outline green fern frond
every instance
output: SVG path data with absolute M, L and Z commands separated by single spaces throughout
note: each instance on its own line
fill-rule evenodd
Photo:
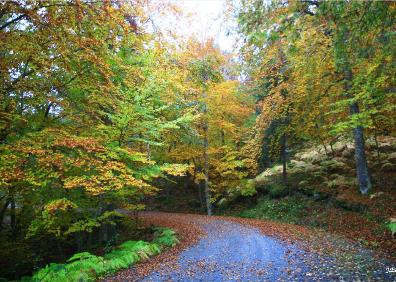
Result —
M 55 281 L 57 282 L 94 281 L 98 278 L 108 273 L 114 273 L 119 270 L 127 268 L 140 261 L 148 258 L 161 252 L 161 247 L 164 246 L 170 247 L 175 245 L 179 242 L 173 230 L 166 228 L 157 228 L 154 235 L 155 239 L 150 243 L 142 241 L 126 241 L 117 248 L 106 254 L 103 257 L 94 255 L 88 252 L 77 253 L 68 259 L 66 264 L 59 264 L 53 263 L 35 273 L 31 279 L 32 281 L 49 282 Z

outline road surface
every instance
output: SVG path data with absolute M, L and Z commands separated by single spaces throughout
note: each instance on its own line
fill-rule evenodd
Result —
M 262 222 L 238 219 L 197 215 L 162 213 L 144 213 L 143 218 L 156 224 L 171 226 L 179 231 L 185 245 L 183 249 L 169 255 L 173 259 L 164 259 L 167 255 L 166 251 L 154 266 L 150 267 L 150 261 L 119 273 L 107 281 L 396 281 L 396 273 L 392 272 L 396 265 L 390 261 L 377 257 L 373 251 L 368 250 L 357 244 L 332 235 L 310 235 L 300 240 L 294 238 L 293 230 L 294 226 Z M 311 251 L 309 246 L 316 246 Z M 277 232 L 282 235 L 277 237 Z

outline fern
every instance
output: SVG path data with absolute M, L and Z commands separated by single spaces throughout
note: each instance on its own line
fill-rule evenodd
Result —
M 170 247 L 175 245 L 179 242 L 173 230 L 166 228 L 156 228 L 154 235 L 155 237 L 152 243 L 141 241 L 126 241 L 117 248 L 106 254 L 103 257 L 94 255 L 88 252 L 77 253 L 68 259 L 66 264 L 60 264 L 52 263 L 41 269 L 32 276 L 31 281 L 50 282 L 55 281 L 60 282 L 83 281 L 94 281 L 98 278 L 108 273 L 113 273 L 121 269 L 125 269 L 138 262 L 149 258 L 149 257 L 160 253 L 162 246 Z
M 391 231 L 393 237 L 396 233 L 396 222 L 390 222 L 392 223 L 387 224 L 388 229 Z
M 76 260 L 80 260 L 92 258 L 97 257 L 93 255 L 88 252 L 81 252 L 83 253 L 78 253 L 74 254 L 71 258 L 68 259 L 67 262 L 71 262 Z
M 160 228 L 156 228 L 156 233 L 155 231 L 154 235 L 156 238 L 152 241 L 155 243 L 159 245 L 163 245 L 168 247 L 172 247 L 179 243 L 179 241 L 176 237 L 175 233 L 172 229 L 159 227 Z

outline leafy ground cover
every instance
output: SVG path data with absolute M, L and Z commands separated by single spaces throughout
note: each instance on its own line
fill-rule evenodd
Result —
M 165 248 L 174 246 L 179 242 L 174 231 L 168 228 L 156 227 L 154 235 L 154 239 L 152 242 L 138 241 L 127 241 L 102 256 L 97 256 L 88 252 L 76 253 L 63 264 L 53 263 L 41 269 L 31 277 L 22 279 L 22 281 L 66 281 L 94 281 L 107 274 L 114 273 L 122 269 L 127 268 L 136 263 L 158 254 Z

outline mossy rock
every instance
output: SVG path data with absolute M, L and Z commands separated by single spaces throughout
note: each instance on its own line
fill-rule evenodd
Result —
M 392 153 L 387 156 L 387 160 L 392 163 L 396 163 L 396 152 L 394 152 Z
M 367 205 L 364 203 L 355 199 L 354 198 L 354 197 L 350 195 L 351 194 L 347 192 L 337 196 L 335 199 L 335 203 L 337 206 L 346 210 L 357 212 L 363 212 L 367 210 Z
M 256 184 L 256 186 L 260 186 L 270 182 L 273 177 L 280 176 L 282 173 L 283 168 L 282 165 L 276 165 L 276 166 L 266 169 L 266 170 L 257 176 L 255 177 L 254 181 Z
M 379 141 L 379 146 L 378 146 L 380 151 L 383 152 L 391 152 L 395 150 L 396 148 L 396 146 L 395 139 L 385 139 L 381 141 Z
M 327 180 L 326 174 L 323 171 L 319 170 L 314 172 L 310 175 L 310 178 L 315 181 L 319 181 L 323 182 Z
M 312 150 L 307 150 L 301 153 L 295 155 L 297 159 L 305 162 L 317 164 L 321 162 L 322 161 L 327 159 L 327 156 L 319 150 L 315 149 L 310 149 Z
M 309 185 L 309 181 L 305 180 L 303 180 L 298 183 L 298 187 L 305 187 Z
M 348 165 L 338 160 L 333 159 L 331 160 L 322 161 L 320 164 L 322 172 L 323 171 L 330 173 L 341 172 L 345 172 L 349 171 L 349 169 Z
M 308 186 L 300 186 L 298 189 L 299 192 L 306 196 L 312 197 L 314 195 L 315 191 L 314 187 Z
M 342 151 L 341 156 L 344 158 L 352 158 L 354 155 L 354 150 L 355 152 L 354 148 L 348 148 L 350 147 L 346 148 Z
M 381 164 L 381 169 L 379 169 L 383 172 L 389 172 L 396 171 L 396 165 L 389 162 L 384 163 L 382 166 Z
M 328 181 L 326 181 L 326 183 L 329 188 L 346 187 L 354 187 L 357 185 L 355 177 L 348 177 L 343 175 L 335 174 L 331 174 Z
M 298 164 L 294 163 L 296 164 L 287 171 L 291 174 L 299 174 L 310 173 L 321 170 L 320 169 L 320 167 L 311 163 L 303 162 L 299 162 Z
M 322 191 L 315 191 L 314 193 L 313 191 L 312 197 L 313 195 L 313 200 L 315 201 L 319 201 L 326 200 L 330 198 L 331 198 L 332 194 L 328 192 Z

